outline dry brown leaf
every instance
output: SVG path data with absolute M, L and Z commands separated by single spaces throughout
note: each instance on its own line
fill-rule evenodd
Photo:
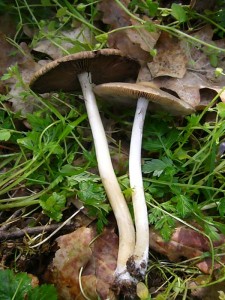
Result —
M 178 78 L 182 78 L 186 71 L 187 60 L 187 56 L 184 49 L 183 42 L 178 40 L 177 38 L 170 36 L 167 32 L 162 32 L 157 42 L 156 46 L 157 54 L 153 58 L 152 62 L 148 63 L 148 67 L 153 78 L 160 76 L 168 76 Z
M 190 7 L 195 10 L 201 12 L 205 10 L 209 10 L 215 8 L 216 2 L 216 0 L 209 0 L 205 1 L 199 0 L 191 0 L 190 3 Z
M 222 91 L 222 90 L 225 85 L 225 78 L 217 84 L 208 81 L 205 76 L 199 73 L 195 72 L 188 71 L 182 79 L 177 78 L 165 77 L 159 77 L 150 82 L 142 82 L 142 84 L 147 86 L 153 84 L 162 89 L 173 94 L 175 93 L 179 98 L 188 103 L 194 108 L 201 109 L 208 105 L 216 94 Z M 222 92 L 220 96 L 221 100 L 225 102 L 225 92 Z M 203 90 L 208 89 L 207 93 L 201 93 L 201 91 L 205 91 Z M 215 91 L 215 95 L 211 93 L 210 90 Z
M 34 60 L 26 43 L 21 43 L 20 46 L 23 51 L 24 55 L 18 54 L 17 59 L 17 63 L 20 74 L 25 85 L 25 86 L 20 85 L 18 84 L 18 80 L 16 77 L 10 78 L 10 79 L 6 81 L 6 83 L 9 89 L 9 94 L 11 97 L 10 101 L 12 104 L 12 109 L 15 111 L 21 111 L 21 113 L 25 115 L 26 113 L 31 112 L 33 111 L 36 101 L 35 97 L 32 96 L 24 97 L 24 92 L 26 89 L 26 84 L 28 84 L 34 72 L 38 70 L 41 67 Z
M 188 57 L 188 64 L 187 68 L 192 71 L 195 71 L 205 76 L 208 81 L 220 84 L 220 81 L 224 81 L 222 77 L 215 77 L 215 67 L 212 66 L 210 62 L 210 55 L 217 55 L 218 62 L 218 66 L 225 69 L 225 53 L 219 53 L 218 51 L 210 49 L 205 46 L 198 44 L 200 43 L 192 44 L 186 43 L 186 53 Z M 203 26 L 203 28 L 192 34 L 192 36 L 200 40 L 218 47 L 225 49 L 225 39 L 213 40 L 213 36 L 214 32 L 210 25 Z
M 214 283 L 210 285 L 212 281 L 212 277 L 208 275 L 201 275 L 197 277 L 192 279 L 189 283 L 189 287 L 191 291 L 191 295 L 197 298 L 197 299 L 206 300 L 220 300 L 224 299 L 225 293 L 225 286 L 224 281 L 222 282 Z M 223 277 L 223 274 L 220 274 L 221 277 Z M 219 296 L 224 296 L 222 297 Z
M 154 84 L 156 86 L 178 96 L 181 99 L 193 106 L 196 110 L 201 110 L 207 106 L 218 93 L 220 93 L 220 99 L 225 102 L 225 93 L 221 91 L 225 86 L 225 76 L 216 77 L 215 72 L 216 68 L 210 64 L 210 55 L 217 54 L 218 64 L 220 67 L 225 69 L 225 54 L 221 52 L 216 53 L 204 46 L 200 45 L 200 43 L 192 44 L 182 42 L 180 43 L 175 43 L 175 38 L 169 38 L 167 34 L 163 33 L 160 37 L 158 44 L 159 48 L 158 53 L 151 63 L 147 64 L 150 69 L 149 76 L 147 76 L 145 71 L 145 78 L 160 76 L 151 80 L 150 85 Z M 213 42 L 213 29 L 208 25 L 191 35 L 198 39 L 199 39 L 207 43 L 215 45 L 224 49 L 225 47 L 225 38 Z M 185 74 L 185 66 L 187 64 L 187 70 Z M 166 51 L 171 48 L 173 51 Z M 181 64 L 181 68 L 178 66 Z
M 102 0 L 98 5 L 98 10 L 102 12 L 102 21 L 106 24 L 110 25 L 112 30 L 113 29 L 131 25 L 130 18 L 123 9 L 119 6 L 118 6 L 116 2 L 112 0 Z M 127 8 L 128 3 L 125 3 L 125 1 L 121 1 L 121 3 L 125 5 Z
M 150 50 L 154 48 L 156 42 L 159 36 L 159 32 L 150 32 L 143 28 L 140 29 L 128 29 L 113 33 L 109 35 L 108 43 L 110 47 L 119 49 L 125 54 L 134 58 L 145 61 L 151 61 Z M 101 1 L 98 7 L 103 14 L 102 20 L 106 24 L 110 24 L 110 30 L 127 26 L 135 25 L 139 26 L 140 25 L 137 21 L 130 18 L 123 9 L 119 7 L 115 1 L 111 0 L 105 0 Z M 127 5 L 126 3 L 123 4 Z
M 81 25 L 81 27 L 75 28 L 71 30 L 63 31 L 60 32 L 60 36 L 57 36 L 57 40 L 55 41 L 53 37 L 52 40 L 50 40 L 45 38 L 41 40 L 39 40 L 37 44 L 34 48 L 33 50 L 44 53 L 48 55 L 53 59 L 56 59 L 61 57 L 65 55 L 66 51 L 70 50 L 71 49 L 75 46 L 74 42 L 78 42 L 86 44 L 88 44 L 86 43 L 93 44 L 91 31 L 86 27 L 84 29 Z M 61 43 L 58 46 L 57 43 Z
M 108 299 L 112 300 L 116 298 L 114 294 L 110 289 L 114 281 L 114 271 L 116 267 L 118 244 L 118 238 L 112 229 L 105 229 L 103 233 L 95 239 L 96 233 L 94 229 L 82 227 L 72 233 L 62 236 L 58 240 L 58 244 L 60 248 L 56 253 L 52 263 L 46 275 L 47 281 L 55 284 L 59 294 L 59 299 L 66 300 L 85 299 L 81 291 L 79 281 L 79 273 L 81 268 L 84 267 L 81 278 L 81 284 L 84 294 L 92 300 L 97 300 L 99 295 L 103 299 Z M 94 239 L 93 243 L 90 242 Z
M 175 230 L 169 242 L 164 241 L 158 232 L 153 229 L 150 229 L 150 248 L 168 257 L 170 261 L 176 262 L 177 261 L 184 257 L 189 259 L 192 258 L 199 257 L 206 252 L 210 251 L 210 245 L 209 241 L 203 234 L 185 226 L 178 226 Z M 195 264 L 203 273 L 210 274 L 212 270 L 212 262 L 211 258 L 206 258 Z M 220 236 L 220 240 L 215 242 L 213 245 L 216 247 L 221 245 L 225 243 L 225 236 L 221 234 Z M 220 262 L 215 262 L 214 266 L 214 270 L 220 268 L 221 266 Z
M 14 51 L 17 50 L 7 41 L 6 36 L 3 32 L 0 31 L 0 50 L 1 48 L 0 55 L 0 76 L 2 76 L 6 71 L 9 66 L 16 63 L 18 60 L 18 56 L 13 55 L 9 55 Z M 21 54 L 17 54 L 19 55 L 19 61 L 21 58 Z
M 56 251 L 55 256 L 48 272 L 46 276 L 47 281 L 54 283 L 58 291 L 59 299 L 69 300 L 76 299 L 76 296 L 80 294 L 79 280 L 78 275 L 79 277 L 80 268 L 85 266 L 89 260 L 91 256 L 91 250 L 89 244 L 93 238 L 94 234 L 93 230 L 89 228 L 82 227 L 74 232 L 60 237 L 57 240 L 60 249 Z
M 144 28 L 138 28 L 136 29 L 127 29 L 127 35 L 132 43 L 139 45 L 140 45 L 140 48 L 147 52 L 148 52 L 154 48 L 160 36 L 160 32 L 158 31 L 149 31 Z M 131 19 L 130 18 L 131 25 L 137 26 L 137 27 L 141 25 L 137 20 Z M 151 20 L 145 16 L 143 17 L 143 21 L 152 23 L 151 22 Z

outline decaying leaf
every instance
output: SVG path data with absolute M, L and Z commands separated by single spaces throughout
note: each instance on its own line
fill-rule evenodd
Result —
M 209 104 L 212 100 L 215 95 L 221 91 L 220 97 L 222 101 L 225 101 L 225 91 L 221 92 L 222 90 L 225 85 L 225 76 L 222 83 L 221 79 L 219 84 L 210 82 L 206 79 L 204 75 L 196 72 L 187 71 L 183 78 L 176 78 L 168 77 L 164 76 L 155 78 L 152 82 L 142 82 L 141 84 L 148 86 L 153 84 L 158 87 L 170 93 L 174 94 L 184 101 L 189 103 L 192 107 L 198 110 L 203 108 Z M 201 93 L 201 91 L 207 89 L 212 91 L 215 91 L 214 96 L 211 92 L 205 93 Z
M 7 40 L 6 35 L 2 32 L 0 30 L 0 46 L 1 50 L 0 55 L 0 76 L 2 76 L 10 65 L 13 64 L 15 64 L 18 60 L 18 56 L 12 55 L 15 50 L 16 50 Z M 19 59 L 21 59 L 21 55 L 19 53 Z
M 146 71 L 140 76 L 139 81 L 145 81 L 140 78 L 146 78 L 149 83 L 142 83 L 142 84 L 151 86 L 152 84 L 177 96 L 184 101 L 187 102 L 197 110 L 202 110 L 207 106 L 218 93 L 220 93 L 220 99 L 225 103 L 225 92 L 222 90 L 225 86 L 225 76 L 216 76 L 215 71 L 217 65 L 213 65 L 213 63 L 217 63 L 222 69 L 225 69 L 225 53 L 213 50 L 204 46 L 197 42 L 195 44 L 191 44 L 182 42 L 178 43 L 175 38 L 169 37 L 166 33 L 162 33 L 156 47 L 159 53 L 153 58 L 153 62 L 148 63 L 149 71 L 148 75 Z M 225 47 L 225 38 L 213 42 L 213 29 L 208 25 L 191 35 L 195 38 L 224 49 Z
M 23 83 L 19 83 L 19 78 L 14 76 L 5 81 L 9 90 L 9 95 L 11 96 L 10 101 L 12 103 L 12 107 L 14 111 L 21 111 L 23 115 L 27 113 L 33 111 L 36 101 L 35 97 L 26 94 L 27 87 L 26 86 L 30 80 L 34 72 L 38 70 L 40 67 L 34 60 L 26 43 L 21 43 L 20 46 L 23 52 L 23 55 L 19 54 L 19 59 L 17 56 L 17 62 L 18 70 L 22 79 Z
M 191 8 L 196 10 L 197 11 L 201 12 L 205 10 L 209 10 L 214 8 L 216 4 L 216 0 L 209 0 L 205 1 L 199 0 L 191 0 L 190 2 L 190 6 Z
M 174 262 L 179 261 L 182 257 L 189 258 L 187 259 L 198 257 L 199 259 L 196 265 L 203 273 L 210 274 L 212 270 L 212 262 L 211 258 L 201 259 L 201 256 L 206 252 L 210 251 L 210 245 L 209 241 L 206 236 L 186 226 L 178 226 L 175 230 L 169 242 L 164 241 L 158 232 L 153 229 L 150 229 L 150 248 L 168 257 L 169 260 Z M 220 246 L 225 243 L 225 236 L 221 234 L 220 239 L 214 243 L 214 247 Z M 214 266 L 213 265 L 214 270 L 220 268 L 221 266 L 220 262 L 215 261 Z M 224 259 L 222 257 L 221 261 Z
M 105 229 L 103 233 L 97 238 L 95 242 L 91 245 L 92 255 L 90 260 L 82 275 L 82 282 L 88 283 L 88 277 L 93 275 L 96 279 L 96 286 L 97 294 L 101 296 L 102 299 L 115 299 L 115 295 L 113 293 L 109 288 L 113 285 L 114 279 L 114 270 L 116 269 L 116 265 L 118 248 L 118 236 L 115 234 L 113 229 Z
M 189 284 L 189 288 L 190 288 L 192 296 L 202 300 L 220 300 L 225 299 L 225 286 L 224 282 L 221 282 L 210 284 L 212 280 L 211 276 L 207 275 L 201 275 L 197 277 L 192 279 Z
M 52 59 L 56 59 L 61 57 L 71 52 L 75 52 L 84 50 L 88 49 L 84 49 L 84 45 L 92 44 L 93 43 L 92 39 L 93 39 L 91 32 L 87 27 L 79 27 L 69 30 L 65 31 L 61 31 L 60 34 L 55 37 L 56 38 L 52 37 L 52 40 L 46 38 L 39 40 L 33 50 L 44 53 L 51 57 Z
M 154 49 L 155 46 L 160 36 L 160 32 L 152 29 L 152 31 L 149 31 L 145 28 L 139 28 L 137 27 L 141 25 L 137 20 L 130 19 L 131 25 L 136 26 L 137 28 L 138 29 L 127 29 L 127 35 L 132 43 L 139 45 L 140 45 L 140 48 L 149 53 L 150 50 Z M 143 16 L 143 21 L 151 23 L 151 21 L 147 16 Z
M 99 296 L 102 299 L 108 299 L 112 300 L 116 299 L 115 295 L 110 289 L 114 281 L 114 272 L 116 265 L 118 246 L 118 237 L 111 229 L 107 229 L 98 237 L 94 229 L 82 227 L 78 229 L 74 232 L 60 237 L 57 241 L 60 248 L 56 253 L 52 263 L 46 275 L 47 281 L 54 283 L 57 288 L 59 294 L 59 298 L 64 300 L 85 299 L 84 294 L 90 299 L 97 300 Z M 79 282 L 79 274 L 82 267 L 81 282 Z
M 213 83 L 223 84 L 225 80 L 221 77 L 216 77 L 215 73 L 215 69 L 218 65 L 221 68 L 225 68 L 225 52 L 221 52 L 217 50 L 211 49 L 207 46 L 201 45 L 197 42 L 193 44 L 186 43 L 186 53 L 188 57 L 188 64 L 187 68 L 191 71 L 194 71 L 206 77 L 206 80 Z M 206 26 L 190 35 L 195 38 L 209 44 L 225 49 L 225 39 L 213 40 L 214 31 L 210 25 L 206 25 Z
M 134 58 L 145 61 L 150 61 L 151 59 L 150 51 L 154 48 L 155 44 L 159 37 L 160 33 L 155 31 L 151 32 L 142 27 L 137 29 L 127 29 L 112 33 L 109 36 L 108 43 L 110 47 L 119 49 L 125 54 Z M 141 24 L 138 23 L 138 21 L 131 19 L 129 15 L 120 7 L 118 5 L 115 1 L 111 0 L 105 0 L 101 1 L 98 7 L 103 14 L 102 20 L 105 24 L 109 24 L 111 30 L 128 26 L 135 25 L 140 27 Z M 122 1 L 125 6 L 128 5 Z
M 153 78 L 160 76 L 168 76 L 178 78 L 182 78 L 186 72 L 187 60 L 187 56 L 185 52 L 184 46 L 182 41 L 180 41 L 176 38 L 171 36 L 166 32 L 162 32 L 157 42 L 156 46 L 157 54 L 153 58 L 152 62 L 148 63 L 148 67 Z

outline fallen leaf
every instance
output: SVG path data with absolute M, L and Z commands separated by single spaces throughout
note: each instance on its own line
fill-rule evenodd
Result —
M 182 41 L 176 38 L 171 36 L 166 32 L 162 32 L 157 42 L 155 49 L 157 50 L 157 54 L 153 58 L 152 62 L 148 63 L 148 67 L 153 78 L 160 76 L 168 76 L 178 78 L 182 78 L 186 72 L 187 60 L 187 56 L 185 52 L 184 46 Z
M 161 33 L 159 31 L 155 30 L 154 31 L 152 27 L 152 31 L 147 30 L 147 28 L 139 28 L 135 29 L 127 29 L 127 35 L 132 43 L 139 45 L 140 45 L 140 48 L 149 53 L 151 51 L 150 50 L 154 49 L 155 45 L 159 38 Z M 130 21 L 132 26 L 137 26 L 137 27 L 141 25 L 138 21 L 131 18 Z M 143 21 L 151 23 L 152 22 L 147 16 L 143 16 Z
M 7 40 L 7 39 L 6 35 L 2 32 L 0 30 L 0 50 L 1 48 L 0 57 L 0 76 L 2 76 L 6 71 L 9 66 L 16 63 L 18 60 L 18 56 L 12 55 L 12 53 L 16 50 Z M 19 61 L 21 58 L 21 54 L 17 54 L 19 55 Z M 3 82 L 2 83 L 3 85 Z
M 156 42 L 160 34 L 161 33 L 154 31 L 150 32 L 144 28 L 139 28 L 137 29 L 126 29 L 116 32 L 110 34 L 108 41 L 109 47 L 116 48 L 120 50 L 125 54 L 131 57 L 144 61 L 150 61 L 151 59 L 150 51 L 154 48 Z M 102 19 L 104 23 L 110 25 L 110 30 L 134 25 L 140 27 L 141 24 L 136 20 L 133 20 L 115 1 L 111 0 L 105 0 L 100 2 L 98 8 L 103 14 Z M 127 3 L 121 2 L 127 7 Z
M 98 298 L 114 300 L 116 297 L 110 288 L 112 287 L 114 280 L 114 271 L 116 267 L 118 244 L 118 238 L 112 229 L 105 229 L 103 233 L 98 237 L 94 229 L 82 227 L 78 229 L 74 232 L 60 237 L 57 241 L 60 248 L 56 253 L 52 263 L 46 275 L 46 280 L 54 284 L 58 290 L 59 298 L 64 300 L 85 299 L 84 294 L 90 299 L 97 300 Z M 82 267 L 83 269 L 81 276 L 81 284 L 79 281 L 79 274 Z
M 187 67 L 190 71 L 194 71 L 200 73 L 198 74 L 204 75 L 209 82 L 221 84 L 223 82 L 224 84 L 224 79 L 221 77 L 216 77 L 215 72 L 217 65 L 221 68 L 225 68 L 225 52 L 221 52 L 210 48 L 204 45 L 202 45 L 196 41 L 196 42 L 191 44 L 186 42 L 186 53 L 188 57 L 188 63 Z M 225 49 L 225 39 L 213 40 L 214 31 L 210 25 L 207 25 L 199 30 L 191 34 L 191 36 L 206 43 Z
M 175 262 L 179 260 L 184 257 L 189 259 L 197 257 L 201 259 L 201 256 L 206 252 L 210 251 L 210 245 L 209 241 L 206 236 L 186 226 L 178 226 L 175 230 L 169 242 L 163 240 L 163 239 L 157 231 L 153 229 L 150 229 L 150 248 L 168 257 L 169 260 Z M 195 264 L 202 272 L 206 274 L 210 274 L 212 270 L 212 262 L 211 258 L 206 258 Z M 225 243 L 225 236 L 221 234 L 219 241 L 214 242 L 214 247 L 220 246 Z M 220 262 L 215 261 L 214 270 L 220 268 L 221 266 Z
M 207 80 L 204 75 L 200 74 L 201 73 L 195 72 L 187 71 L 183 78 L 176 78 L 168 77 L 164 76 L 155 78 L 152 82 L 141 82 L 140 84 L 148 86 L 153 84 L 159 88 L 176 96 L 177 96 L 184 101 L 190 104 L 194 108 L 199 110 L 207 106 L 213 99 L 213 95 L 208 93 L 201 96 L 201 90 L 208 89 L 215 92 L 214 96 L 221 91 L 220 97 L 222 101 L 225 101 L 225 91 L 221 92 L 225 84 L 225 75 L 223 81 L 220 80 L 220 83 L 213 83 Z
M 216 0 L 209 0 L 205 1 L 199 0 L 191 0 L 190 3 L 190 7 L 195 10 L 199 12 L 203 12 L 205 10 L 209 10 L 214 8 L 216 4 Z
M 33 50 L 44 53 L 51 57 L 52 59 L 56 59 L 61 57 L 68 53 L 73 53 L 81 51 L 87 50 L 88 45 L 94 44 L 93 43 L 93 38 L 91 32 L 87 27 L 83 28 L 81 25 L 80 27 L 65 31 L 61 31 L 59 35 L 50 39 L 46 39 L 46 38 L 39 40 Z
M 102 233 L 91 246 L 92 252 L 92 256 L 89 262 L 82 275 L 82 282 L 85 282 L 87 284 L 88 281 L 86 276 L 90 276 L 91 275 L 96 277 L 96 288 L 98 295 L 100 295 L 102 299 L 108 299 L 109 295 L 111 295 L 110 299 L 115 299 L 115 295 L 110 290 L 114 282 L 114 272 L 116 268 L 117 257 L 118 247 L 118 236 L 115 234 L 113 229 L 105 229 Z
M 202 300 L 220 300 L 225 299 L 224 296 L 225 288 L 224 281 L 222 282 L 214 283 L 210 284 L 212 280 L 211 276 L 207 275 L 201 275 L 197 277 L 192 279 L 191 280 L 188 285 L 189 289 L 191 290 L 191 294 L 192 296 Z
M 18 70 L 22 78 L 23 84 L 18 84 L 18 77 L 14 76 L 7 80 L 5 82 L 9 90 L 9 95 L 11 96 L 10 101 L 12 104 L 12 109 L 15 111 L 20 111 L 24 115 L 29 112 L 31 113 L 33 111 L 36 104 L 36 98 L 30 95 L 26 95 L 25 91 L 26 91 L 27 87 L 26 86 L 30 81 L 33 74 L 36 71 L 40 68 L 39 64 L 35 62 L 26 43 L 22 42 L 20 45 L 21 50 L 23 51 L 23 56 L 20 52 L 16 57 L 17 61 Z M 11 61 L 11 66 L 13 66 L 15 62 Z
M 89 260 L 91 256 L 91 250 L 89 244 L 94 236 L 94 232 L 89 228 L 81 227 L 72 233 L 61 236 L 57 239 L 58 245 L 60 249 L 56 251 L 55 256 L 52 263 L 46 276 L 47 281 L 52 283 L 56 286 L 59 295 L 59 299 L 69 300 L 76 299 L 76 296 L 80 294 L 79 277 L 80 268 L 85 266 Z

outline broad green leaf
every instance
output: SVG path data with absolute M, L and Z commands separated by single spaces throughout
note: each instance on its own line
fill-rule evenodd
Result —
M 187 21 L 188 20 L 186 12 L 182 6 L 178 4 L 174 3 L 171 6 L 172 12 L 171 10 L 171 14 L 178 22 L 182 23 Z
M 106 196 L 103 187 L 96 183 L 89 181 L 83 181 L 85 182 L 80 182 L 79 187 L 80 191 L 78 192 L 78 196 L 84 203 L 88 202 L 90 205 L 92 202 L 93 206 L 95 206 L 97 202 L 98 203 L 105 200 Z
M 171 197 L 171 201 L 176 203 L 176 210 L 179 216 L 183 218 L 187 217 L 192 211 L 193 209 L 190 200 L 187 196 L 183 195 L 178 195 L 172 198 Z
M 164 157 L 162 160 L 158 159 L 153 159 L 149 161 L 146 161 L 146 162 L 143 167 L 143 173 L 152 173 L 153 171 L 153 176 L 158 176 L 158 177 L 164 172 L 167 167 L 171 167 L 173 164 L 173 162 L 168 158 Z
M 67 7 L 60 7 L 62 8 L 58 9 L 56 16 L 59 18 L 60 18 L 66 15 L 67 13 Z
M 152 2 L 152 0 L 147 0 L 146 3 L 148 8 L 149 14 L 152 18 L 153 17 L 156 15 L 159 4 L 156 2 Z
M 28 132 L 26 137 L 19 139 L 17 139 L 17 143 L 22 146 L 30 150 L 38 150 L 38 146 L 37 146 L 40 135 L 40 133 L 33 131 L 32 132 Z
M 216 54 L 210 54 L 209 57 L 210 63 L 212 67 L 216 68 L 218 65 L 218 55 Z
M 218 112 L 219 116 L 223 118 L 225 118 L 225 103 L 221 102 L 216 105 Z
M 38 112 L 31 114 L 27 114 L 27 116 L 26 117 L 30 125 L 31 126 L 33 131 L 36 131 L 41 132 L 48 126 L 52 123 L 52 120 L 49 115 L 45 115 L 45 117 L 43 117 L 43 112 L 39 111 Z
M 3 300 L 10 300 L 14 299 L 19 300 L 24 300 L 25 298 L 26 293 L 32 288 L 31 285 L 31 277 L 30 279 L 26 273 L 24 273 L 14 274 L 12 270 L 0 270 L 0 299 Z
M 56 288 L 52 285 L 43 284 L 43 285 L 33 288 L 32 290 L 28 292 L 28 300 L 56 300 L 58 299 L 57 295 Z
M 44 285 L 33 288 L 31 284 L 31 277 L 29 277 L 27 273 L 20 273 L 16 274 L 11 270 L 0 270 L 0 300 L 25 300 L 23 299 L 31 300 L 57 300 L 57 293 L 55 287 L 51 285 L 44 284 Z
M 53 192 L 53 194 L 49 197 L 46 200 L 46 196 L 44 197 L 40 200 L 40 204 L 44 211 L 48 216 L 54 220 L 59 221 L 61 220 L 62 216 L 62 211 L 65 207 L 66 199 L 64 195 L 59 194 L 55 192 Z
M 44 6 L 51 6 L 51 0 L 41 0 L 41 4 Z
M 0 141 L 8 141 L 10 139 L 11 135 L 10 131 L 6 129 L 2 129 L 1 131 L 0 129 Z
M 108 35 L 109 34 L 106 33 L 102 34 L 95 36 L 95 38 L 98 42 L 102 43 L 106 43 L 108 39 Z
M 221 217 L 224 217 L 225 213 L 225 198 L 221 198 L 218 206 L 218 209 Z

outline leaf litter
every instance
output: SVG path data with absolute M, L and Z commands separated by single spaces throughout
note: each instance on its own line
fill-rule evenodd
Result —
M 107 228 L 99 235 L 98 235 L 93 227 L 81 227 L 74 232 L 60 237 L 56 240 L 60 249 L 56 251 L 53 261 L 47 272 L 46 277 L 47 281 L 53 283 L 57 288 L 60 299 L 68 300 L 77 299 L 85 299 L 85 295 L 91 299 L 98 299 L 98 295 L 103 299 L 116 299 L 114 294 L 111 288 L 114 281 L 114 273 L 116 265 L 118 246 L 118 238 L 113 229 Z

